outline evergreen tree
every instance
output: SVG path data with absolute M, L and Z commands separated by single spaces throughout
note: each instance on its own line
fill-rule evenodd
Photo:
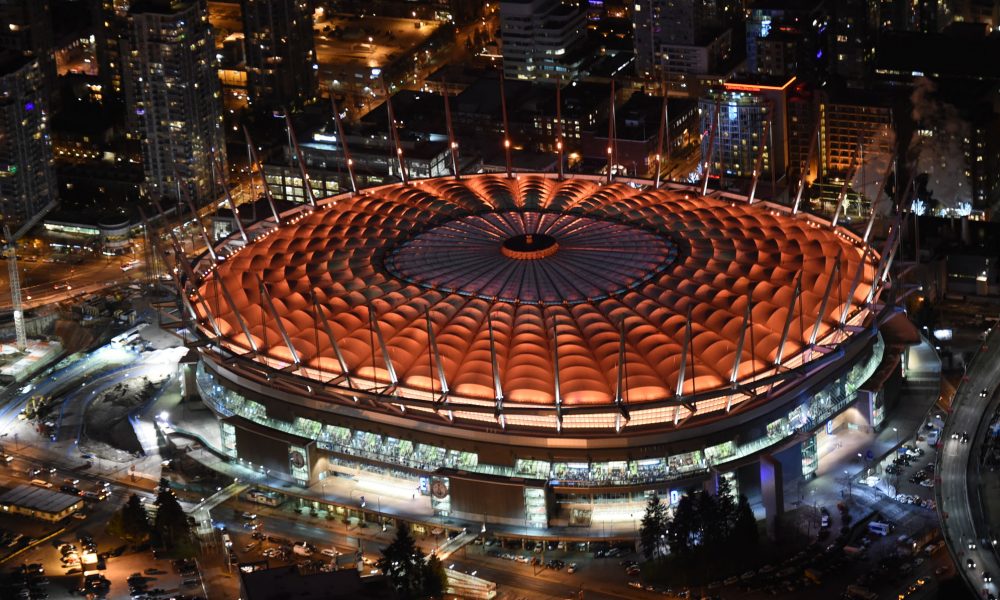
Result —
M 751 551 L 758 546 L 759 538 L 759 533 L 756 520 L 753 513 L 746 496 L 741 494 L 737 504 L 736 513 L 731 540 L 734 549 L 740 552 L 744 552 Z
M 151 529 L 147 512 L 140 499 L 136 494 L 132 494 L 126 503 L 119 512 L 121 521 L 122 531 L 121 537 L 126 540 L 132 542 L 139 542 L 143 541 L 149 537 Z
M 684 495 L 680 499 L 675 510 L 674 515 L 667 528 L 667 536 L 671 553 L 681 556 L 688 554 L 692 548 L 692 534 L 695 529 L 697 517 L 695 513 L 695 505 L 693 495 Z
M 716 502 L 720 526 L 724 528 L 724 538 L 728 538 L 733 530 L 735 522 L 737 505 L 735 495 L 729 480 L 720 474 L 717 480 L 718 482 L 716 496 Z
M 423 593 L 426 597 L 436 599 L 443 598 L 447 587 L 447 578 L 444 566 L 440 559 L 435 555 L 431 555 L 427 560 L 426 565 L 424 570 Z
M 166 479 L 161 479 L 159 491 L 156 501 L 157 511 L 153 527 L 154 541 L 177 556 L 191 556 L 196 552 L 190 523 Z
M 649 499 L 646 510 L 641 522 L 640 537 L 643 554 L 647 560 L 658 557 L 664 553 L 664 539 L 667 533 L 668 526 L 666 509 L 658 495 L 654 493 Z
M 421 597 L 426 578 L 425 554 L 418 548 L 409 532 L 409 527 L 400 521 L 395 539 L 381 551 L 382 556 L 377 563 L 378 568 L 391 579 L 402 600 Z
M 697 493 L 696 514 L 698 544 L 704 546 L 711 552 L 717 551 L 724 545 L 728 533 L 721 517 L 716 497 L 701 489 Z

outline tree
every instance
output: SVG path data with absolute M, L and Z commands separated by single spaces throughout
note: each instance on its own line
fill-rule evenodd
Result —
M 694 530 L 697 532 L 696 545 L 703 545 L 711 552 L 716 551 L 723 547 L 728 536 L 728 531 L 720 516 L 716 497 L 700 489 L 696 494 L 697 498 L 696 507 L 696 520 L 697 526 Z
M 141 542 L 147 539 L 151 533 L 151 528 L 146 510 L 137 494 L 132 494 L 120 510 L 113 514 L 108 524 L 108 532 L 130 542 Z
M 756 520 L 753 513 L 746 496 L 741 494 L 737 503 L 736 512 L 731 538 L 734 549 L 744 552 L 751 550 L 757 546 L 759 539 L 759 533 Z
M 378 568 L 390 578 L 402 599 L 418 598 L 422 595 L 426 577 L 425 572 L 426 566 L 424 553 L 417 547 L 409 532 L 409 527 L 404 523 L 400 522 L 394 540 L 381 551 L 382 556 L 377 563 Z
M 643 554 L 647 560 L 661 556 L 664 552 L 664 541 L 667 531 L 667 514 L 666 509 L 658 495 L 654 493 L 649 499 L 646 510 L 641 522 L 640 537 Z
M 727 537 L 733 529 L 736 517 L 736 511 L 737 507 L 736 498 L 729 480 L 720 474 L 717 479 L 716 504 L 720 524 L 725 528 L 725 536 Z
M 681 497 L 675 510 L 674 515 L 667 528 L 667 536 L 671 553 L 681 556 L 688 554 L 692 547 L 691 540 L 697 519 L 694 498 L 690 495 L 686 494 Z
M 195 547 L 190 523 L 166 479 L 162 477 L 160 481 L 159 492 L 156 499 L 157 511 L 153 527 L 153 533 L 154 541 L 172 553 L 178 556 L 193 556 L 195 552 Z
M 427 560 L 424 571 L 423 593 L 426 597 L 435 599 L 444 597 L 447 586 L 447 578 L 444 566 L 438 557 L 432 554 Z

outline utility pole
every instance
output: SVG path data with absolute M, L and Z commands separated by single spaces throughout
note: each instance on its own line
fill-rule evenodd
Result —
M 7 255 L 14 322 L 15 326 L 16 346 L 17 350 L 23 352 L 27 346 L 26 334 L 24 322 L 22 298 L 16 253 L 16 241 L 12 235 L 8 226 L 4 223 L 3 230 L 6 242 L 5 250 Z

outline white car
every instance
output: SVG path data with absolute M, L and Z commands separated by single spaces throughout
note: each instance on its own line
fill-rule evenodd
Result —
M 320 551 L 322 555 L 330 557 L 338 557 L 341 553 L 335 549 L 325 548 Z

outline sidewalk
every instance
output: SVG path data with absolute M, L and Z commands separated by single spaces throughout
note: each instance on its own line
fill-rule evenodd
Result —
M 910 349 L 905 379 L 901 389 L 898 404 L 889 414 L 878 433 L 847 430 L 837 435 L 839 445 L 823 456 L 814 479 L 787 485 L 785 489 L 786 509 L 793 510 L 798 507 L 826 507 L 832 515 L 838 514 L 834 507 L 847 499 L 853 523 L 877 511 L 901 526 L 908 524 L 921 526 L 937 517 L 932 511 L 902 504 L 859 481 L 860 474 L 867 467 L 875 466 L 902 445 L 912 441 L 919 434 L 929 412 L 933 409 L 940 394 L 940 361 L 928 340 L 922 339 L 921 344 Z M 873 459 L 858 458 L 858 452 L 865 458 L 870 450 Z

